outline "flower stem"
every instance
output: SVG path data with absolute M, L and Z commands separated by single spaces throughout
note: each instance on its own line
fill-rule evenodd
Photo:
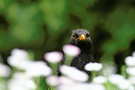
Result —
M 53 75 L 57 75 L 58 69 L 58 63 L 50 63 L 50 67 L 52 68 L 52 73 Z
M 125 77 L 127 77 L 126 70 L 126 66 L 124 65 L 122 65 L 121 70 L 121 75 Z
M 74 58 L 66 55 L 66 60 L 64 62 L 65 65 L 70 66 L 71 64 L 72 58 Z
M 93 81 L 93 80 L 96 76 L 96 71 L 92 71 L 91 74 L 91 81 Z

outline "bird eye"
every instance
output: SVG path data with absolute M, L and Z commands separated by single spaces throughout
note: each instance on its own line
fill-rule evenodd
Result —
M 76 34 L 71 35 L 75 38 L 77 38 L 79 36 Z
M 86 33 L 86 37 L 89 37 L 91 35 L 87 34 Z

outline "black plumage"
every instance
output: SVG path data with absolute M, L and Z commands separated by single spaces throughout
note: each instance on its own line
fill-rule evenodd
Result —
M 82 71 L 84 71 L 88 74 L 90 73 L 86 71 L 85 71 L 84 67 L 87 63 L 91 62 L 95 62 L 94 61 L 92 50 L 92 41 L 91 40 L 89 31 L 88 31 L 85 29 L 75 29 L 77 30 L 73 30 L 72 33 L 71 38 L 70 36 L 69 44 L 74 45 L 80 48 L 81 52 L 81 53 L 72 60 L 71 65 L 72 66 L 77 68 Z

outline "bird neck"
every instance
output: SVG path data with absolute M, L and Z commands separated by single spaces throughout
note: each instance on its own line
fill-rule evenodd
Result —
M 81 49 L 81 52 L 92 53 L 92 44 L 90 43 L 78 43 L 77 46 L 78 47 Z
M 80 48 L 82 53 L 92 53 L 92 48 L 88 47 L 86 48 Z

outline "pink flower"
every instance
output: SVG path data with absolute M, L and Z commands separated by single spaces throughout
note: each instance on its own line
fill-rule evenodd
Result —
M 79 55 L 81 51 L 80 50 L 78 47 L 71 45 L 64 45 L 63 48 L 63 50 L 65 54 L 73 57 Z
M 60 62 L 63 58 L 63 54 L 62 53 L 57 51 L 52 51 L 54 52 L 49 52 L 44 55 L 44 57 L 48 62 L 52 63 L 56 63 Z

